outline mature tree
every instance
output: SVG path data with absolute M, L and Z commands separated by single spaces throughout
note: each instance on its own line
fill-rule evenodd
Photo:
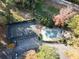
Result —
M 58 15 L 54 16 L 53 22 L 54 20 L 55 24 L 55 25 L 60 26 L 64 26 L 65 21 L 72 17 L 75 13 L 76 15 L 76 12 L 74 12 L 72 7 L 68 7 L 66 8 L 62 8 L 59 13 Z

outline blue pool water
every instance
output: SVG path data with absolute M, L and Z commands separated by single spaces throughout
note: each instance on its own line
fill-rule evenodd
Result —
M 16 46 L 13 51 L 13 56 L 12 54 L 13 59 L 19 59 L 19 58 L 22 54 L 28 50 L 33 49 L 37 49 L 38 48 L 40 44 L 38 40 L 38 36 L 32 31 L 28 28 L 30 28 L 30 25 L 32 25 L 36 24 L 35 21 L 27 21 L 25 22 L 20 22 L 16 23 L 8 24 L 8 28 L 7 35 L 8 39 L 13 41 L 14 42 Z
M 47 28 L 43 29 L 44 32 L 47 37 L 52 38 L 62 38 L 63 36 L 63 34 L 64 30 L 60 28 Z

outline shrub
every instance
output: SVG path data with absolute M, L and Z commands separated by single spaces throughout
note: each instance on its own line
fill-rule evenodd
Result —
M 14 18 L 14 22 L 23 21 L 27 20 L 26 19 L 20 15 L 19 10 L 17 11 L 10 10 L 11 13 L 13 18 Z
M 37 52 L 36 54 L 35 50 L 30 50 L 28 51 L 27 51 L 21 59 L 37 59 Z
M 53 27 L 52 14 L 53 16 L 58 13 L 59 9 L 56 8 L 52 6 L 46 5 L 43 0 L 40 0 L 36 2 L 34 12 L 35 18 L 36 16 L 37 21 L 40 21 L 38 22 L 45 26 L 49 27 Z
M 72 39 L 67 41 L 67 44 L 77 49 L 79 49 L 79 38 L 72 38 Z
M 0 11 L 0 15 L 1 17 L 0 18 L 1 22 L 0 23 L 5 23 L 3 24 L 14 22 L 21 21 L 25 21 L 25 18 L 21 15 L 19 10 L 16 8 L 14 8 L 18 10 L 14 11 L 14 9 L 11 9 L 12 5 L 10 3 L 9 5 L 10 1 L 8 0 L 6 0 L 7 3 L 3 3 L 1 0 L 0 4 L 1 2 L 0 6 L 1 4 L 0 9 L 1 7 Z M 13 0 L 11 0 L 11 1 L 12 1 Z M 2 19 L 3 19 L 3 20 L 2 21 Z
M 78 50 L 72 49 L 65 51 L 65 55 L 69 58 L 67 59 L 79 59 L 79 54 Z
M 59 59 L 59 55 L 56 53 L 56 49 L 52 47 L 46 46 L 42 46 L 37 54 L 38 59 Z
M 68 23 L 68 27 L 72 29 L 74 33 L 74 34 L 78 36 L 79 34 L 79 15 L 74 15 L 76 16 L 72 17 Z
M 71 47 L 71 49 L 66 51 L 65 50 L 65 55 L 70 59 L 79 59 L 79 50 L 78 52 L 79 48 L 79 38 L 74 38 L 76 37 L 72 38 L 72 39 L 67 41 L 67 42 Z

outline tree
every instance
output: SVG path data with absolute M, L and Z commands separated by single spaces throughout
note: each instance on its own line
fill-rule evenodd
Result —
M 67 22 L 69 29 L 70 27 L 73 31 L 76 37 L 77 35 L 79 38 L 79 15 L 77 14 L 78 15 L 74 15 L 74 17 L 72 17 L 68 23 Z
M 64 26 L 65 21 L 72 17 L 75 13 L 76 15 L 76 12 L 74 12 L 72 7 L 68 7 L 66 8 L 62 8 L 59 13 L 58 15 L 54 16 L 53 22 L 54 20 L 55 24 L 55 25 L 60 26 Z

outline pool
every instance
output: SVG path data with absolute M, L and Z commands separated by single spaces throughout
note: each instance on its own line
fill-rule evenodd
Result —
M 57 41 L 63 38 L 63 34 L 64 30 L 60 28 L 45 28 L 47 27 L 43 28 L 41 31 L 42 39 L 44 41 Z
M 38 48 L 40 44 L 38 38 L 39 37 L 35 34 L 37 33 L 35 33 L 31 30 L 30 29 L 30 25 L 32 25 L 36 24 L 36 21 L 34 20 L 31 21 L 21 22 L 9 24 L 8 25 L 7 30 L 8 28 L 7 34 L 7 38 L 13 42 L 16 46 L 13 51 L 14 54 L 12 55 L 13 59 L 21 59 L 19 57 L 25 52 L 31 49 L 38 49 Z

